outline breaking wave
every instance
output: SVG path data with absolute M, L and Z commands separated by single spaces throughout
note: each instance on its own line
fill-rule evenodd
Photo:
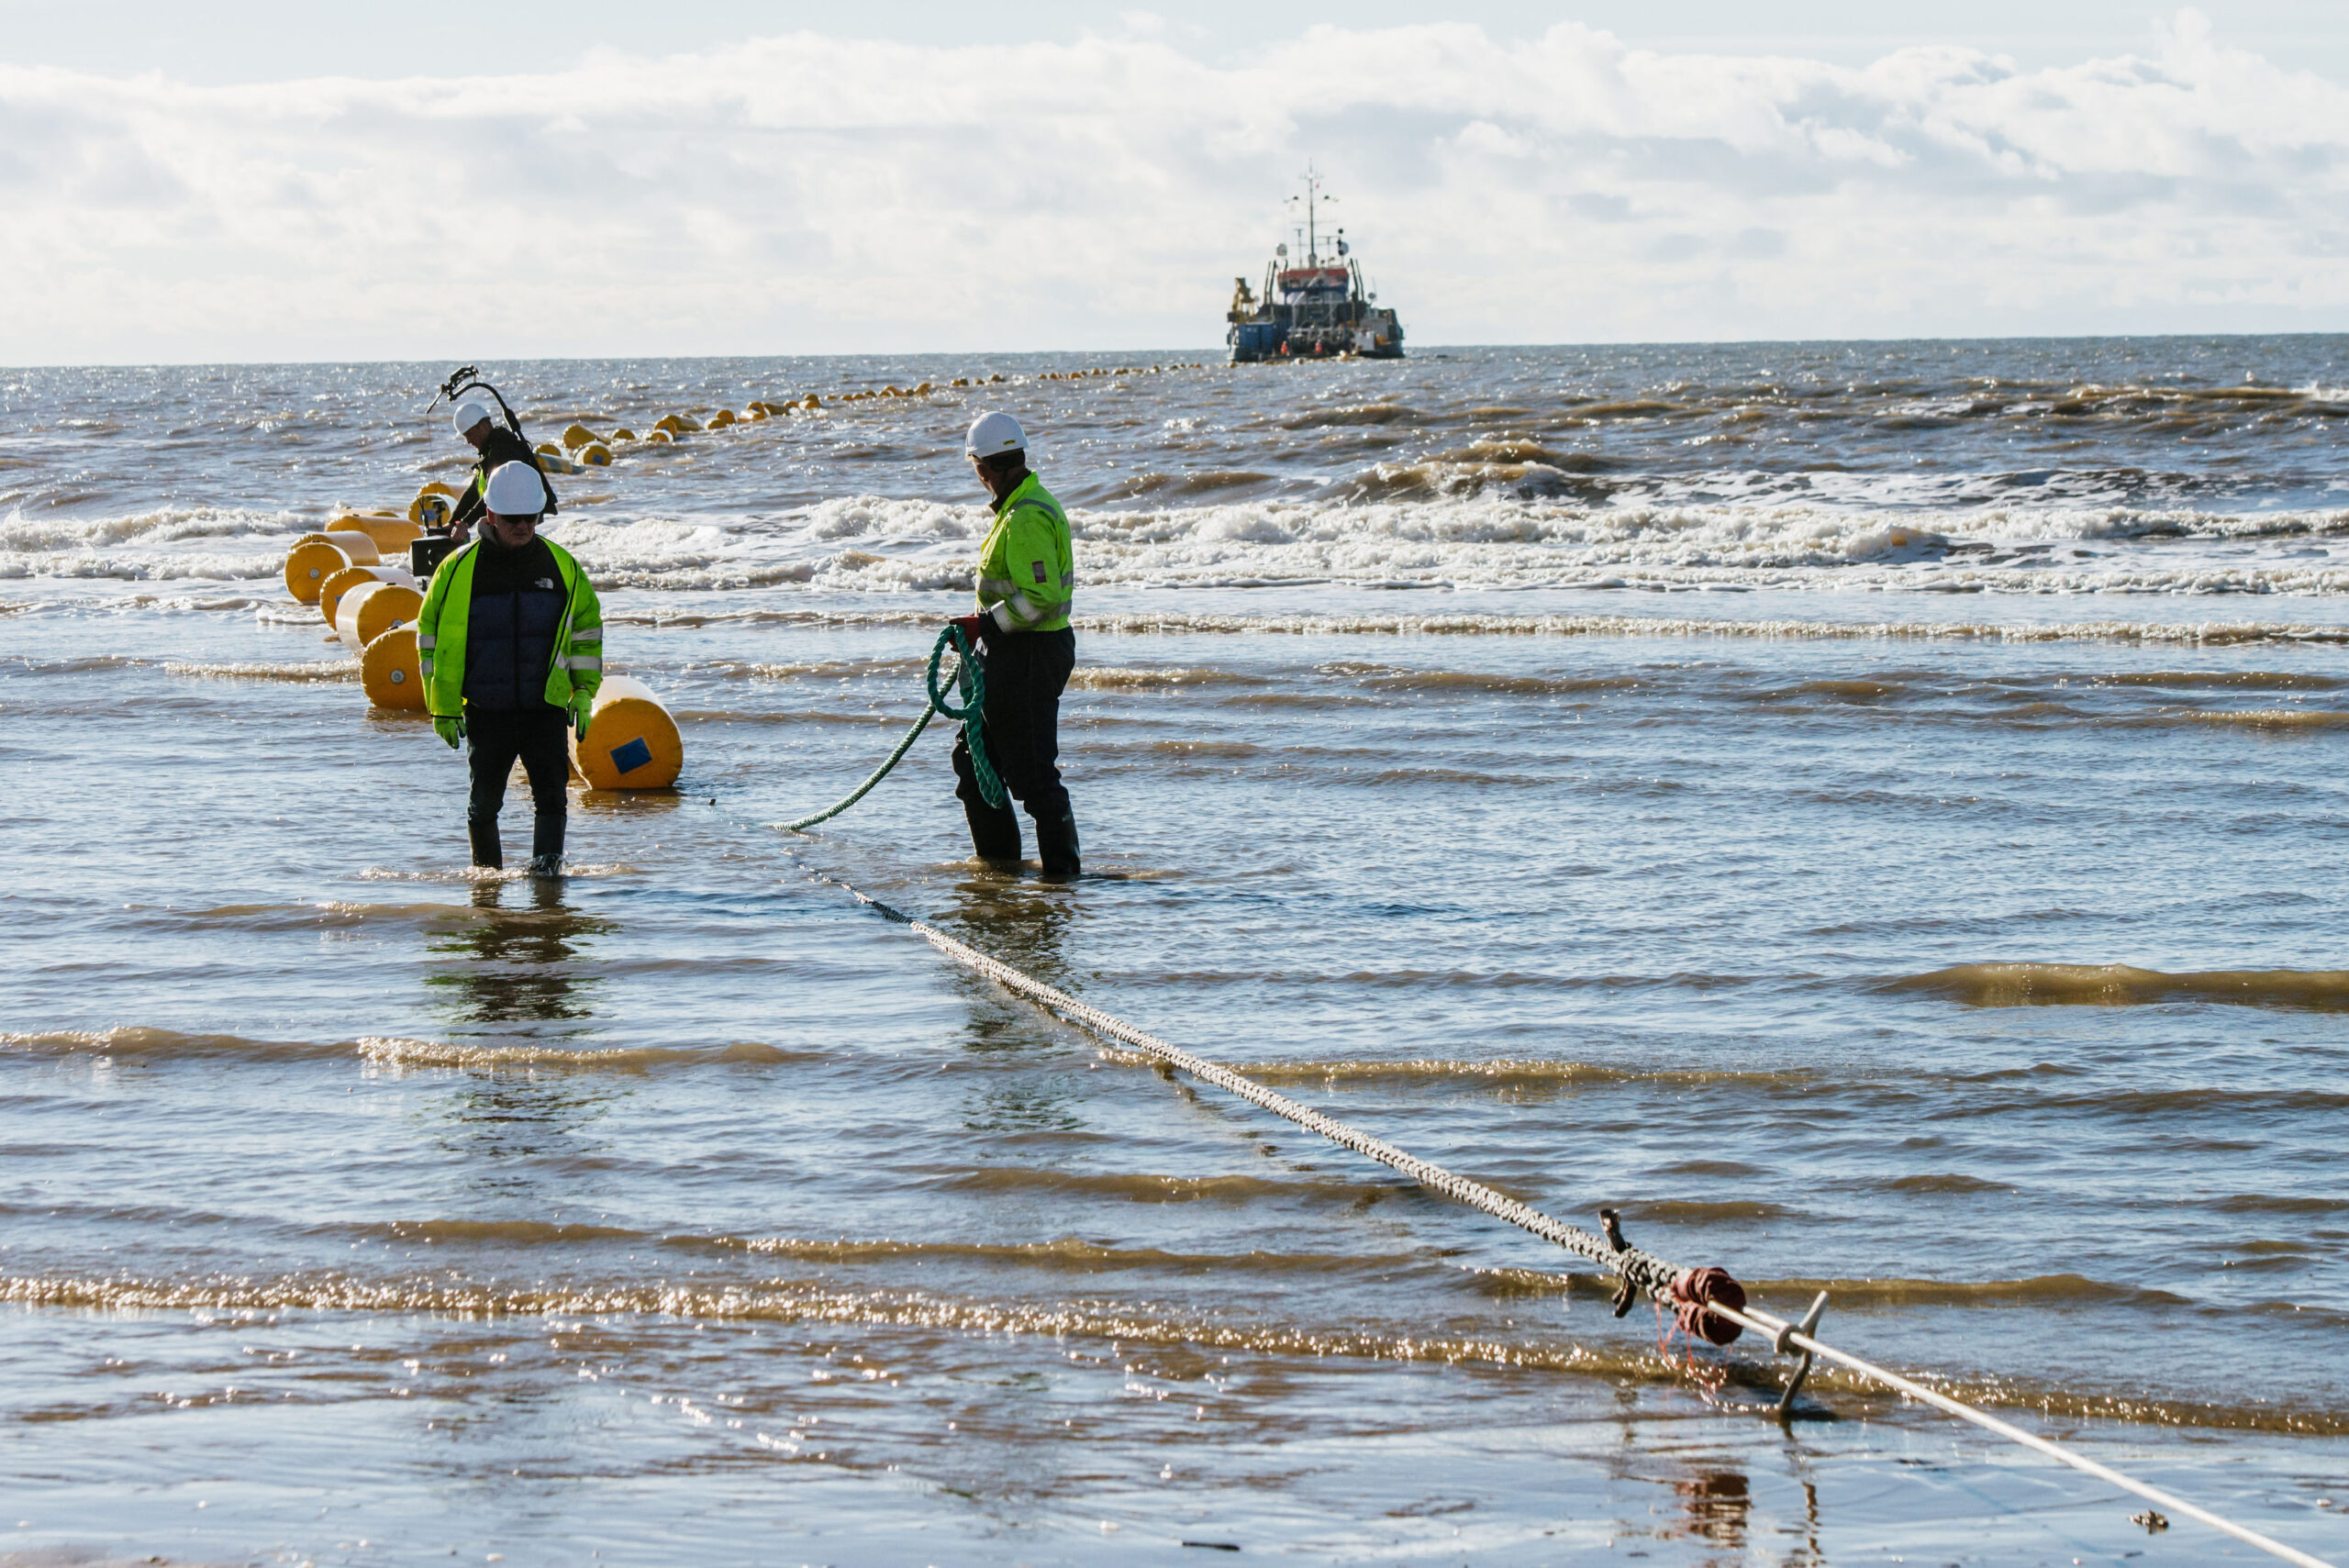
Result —
M 1607 495 L 1603 463 L 1523 439 L 1475 441 L 1431 459 L 1379 466 L 1307 498 L 1214 499 L 1215 486 L 1176 485 L 1202 504 L 1074 509 L 1084 584 L 1108 587 L 1299 585 L 1607 589 L 1893 589 L 1928 593 L 2202 594 L 2349 594 L 2349 561 L 2320 542 L 2349 532 L 2349 511 L 2220 514 L 2165 508 L 2002 505 L 1952 511 L 1804 500 L 1668 502 Z M 675 591 L 796 588 L 868 595 L 969 590 L 971 545 L 989 521 L 983 506 L 864 495 L 764 513 L 625 517 L 604 506 L 566 513 L 547 528 L 607 586 Z M 251 581 L 275 576 L 290 537 L 313 525 L 280 513 L 186 511 L 0 526 L 0 577 Z
M 2184 1001 L 2218 1002 L 2243 1006 L 2329 1012 L 2349 1010 L 2349 972 L 2277 970 L 2223 970 L 2172 973 L 2130 966 L 2024 962 L 1985 962 L 1953 966 L 1891 983 L 1892 988 L 1939 995 L 1979 1007 L 2047 1005 L 2134 1006 Z

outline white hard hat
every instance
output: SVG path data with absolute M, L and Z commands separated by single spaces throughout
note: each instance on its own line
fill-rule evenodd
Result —
M 470 430 L 476 425 L 492 417 L 490 409 L 478 401 L 469 400 L 457 406 L 453 414 L 454 428 L 461 435 Z
M 484 498 L 488 510 L 502 516 L 537 516 L 545 510 L 548 491 L 540 473 L 530 463 L 516 461 L 502 464 L 490 473 Z
M 1012 416 L 1000 412 L 987 412 L 973 422 L 966 438 L 966 455 L 977 457 L 989 456 L 1003 452 L 1026 450 L 1027 442 L 1022 428 Z

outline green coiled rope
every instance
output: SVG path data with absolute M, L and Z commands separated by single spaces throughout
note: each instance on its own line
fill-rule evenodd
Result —
M 942 629 L 929 659 L 926 682 L 928 706 L 881 765 L 844 798 L 818 813 L 780 825 L 786 831 L 798 831 L 828 820 L 854 806 L 896 766 L 936 713 L 960 722 L 981 794 L 991 807 L 1004 805 L 1007 793 L 984 748 L 980 723 L 985 703 L 985 681 L 983 673 L 961 628 L 951 624 Z M 952 679 L 963 700 L 958 707 L 941 688 L 941 660 L 951 647 L 957 655 L 957 665 Z

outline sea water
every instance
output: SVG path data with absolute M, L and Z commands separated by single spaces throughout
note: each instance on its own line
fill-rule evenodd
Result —
M 278 579 L 285 546 L 347 506 L 395 507 L 470 457 L 428 403 L 441 365 L 28 370 L 0 374 L 0 750 L 9 767 L 0 1127 L 0 1562 L 1189 1562 L 1220 1548 L 1304 1562 L 2200 1562 L 2253 1555 L 2185 1519 L 2149 1533 L 2138 1500 L 1823 1370 L 1785 1427 L 1764 1415 L 1787 1369 L 1761 1344 L 1692 1350 L 1580 1261 L 1036 1011 L 851 898 L 852 885 L 1159 1035 L 1579 1225 L 1617 1207 L 1634 1245 L 1730 1270 L 1782 1315 L 1829 1293 L 1822 1334 L 2320 1554 L 2349 1555 L 2349 1082 L 2342 860 L 2349 851 L 2349 339 L 1430 350 L 1398 364 L 1202 365 L 1198 354 L 535 363 L 493 369 L 538 439 L 817 395 L 807 409 L 648 446 L 573 478 L 551 528 L 603 589 L 611 659 L 669 703 L 686 742 L 675 793 L 574 794 L 564 880 L 468 873 L 462 764 L 417 717 L 368 711 L 349 651 Z M 1089 875 L 1064 886 L 972 863 L 938 725 L 864 804 L 806 838 L 773 829 L 852 788 L 913 718 L 937 623 L 964 607 L 985 516 L 958 436 L 985 407 L 1016 412 L 1076 528 L 1078 656 L 1061 732 Z

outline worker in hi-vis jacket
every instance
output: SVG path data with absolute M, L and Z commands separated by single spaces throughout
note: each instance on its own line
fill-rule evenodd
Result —
M 552 516 L 558 508 L 551 485 L 546 481 L 536 455 L 522 437 L 495 421 L 488 406 L 477 399 L 469 399 L 459 406 L 451 416 L 458 433 L 476 450 L 477 460 L 450 517 L 449 537 L 462 543 L 487 510 L 486 491 L 489 477 L 496 469 L 510 462 L 523 462 L 538 474 L 545 496 L 537 515 Z
M 511 461 L 495 469 L 483 487 L 482 538 L 453 551 L 435 568 L 416 624 L 425 696 L 437 732 L 452 748 L 467 742 L 471 786 L 468 820 L 473 865 L 498 869 L 504 863 L 497 822 L 511 770 L 518 758 L 529 781 L 535 813 L 530 874 L 559 875 L 565 838 L 570 730 L 584 738 L 602 671 L 603 627 L 599 601 L 583 569 L 567 551 L 536 533 L 546 490 L 536 468 Z
M 1009 414 L 990 411 L 974 422 L 966 438 L 966 454 L 991 499 L 995 521 L 981 548 L 976 587 L 979 612 L 955 621 L 976 650 L 985 682 L 985 705 L 980 722 L 984 747 L 1004 785 L 1033 818 L 1041 868 L 1047 876 L 1074 877 L 1080 870 L 1078 834 L 1057 763 L 1058 702 L 1074 666 L 1074 641 L 1069 620 L 1073 584 L 1073 550 L 1066 513 L 1028 466 L 1026 436 Z M 976 855 L 990 862 L 1019 862 L 1021 845 L 1018 818 L 1008 804 L 990 807 L 980 792 L 966 741 L 959 738 L 952 757 Z

